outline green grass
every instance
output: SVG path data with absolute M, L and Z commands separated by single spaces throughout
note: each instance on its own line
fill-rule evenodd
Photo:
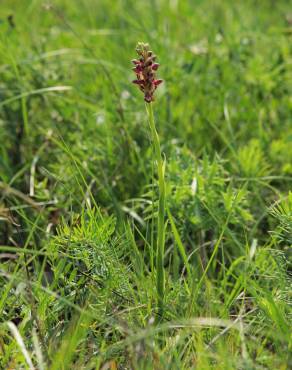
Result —
M 216 0 L 62 0 L 58 1 L 26 0 L 2 0 L 0 8 L 0 334 L 0 369 L 199 369 L 291 369 L 291 285 L 292 185 L 291 1 L 253 0 L 242 1 Z M 165 81 L 157 91 L 153 109 L 162 152 L 166 159 L 165 178 L 166 189 L 165 228 L 157 227 L 161 212 L 156 162 L 143 96 L 131 82 L 134 77 L 130 60 L 134 58 L 137 41 L 149 42 L 161 64 L 158 75 Z M 157 258 L 157 239 L 164 233 L 166 250 Z M 163 291 L 156 291 L 164 277 Z

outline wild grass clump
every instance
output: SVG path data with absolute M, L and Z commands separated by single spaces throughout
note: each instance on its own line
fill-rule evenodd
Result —
M 291 312 L 292 170 L 289 56 L 291 19 L 288 1 L 164 1 L 50 1 L 45 6 L 39 1 L 4 0 L 1 4 L 0 29 L 0 369 L 223 369 L 291 369 Z M 134 69 L 136 89 L 132 82 L 131 59 L 138 39 L 150 42 L 138 44 Z M 159 57 L 159 64 L 149 45 Z

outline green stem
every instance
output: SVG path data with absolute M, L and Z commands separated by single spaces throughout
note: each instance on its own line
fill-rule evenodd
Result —
M 154 150 L 154 154 L 157 164 L 159 191 L 158 221 L 157 239 L 156 262 L 156 281 L 158 301 L 158 312 L 161 319 L 163 317 L 164 309 L 165 280 L 164 273 L 164 260 L 165 238 L 165 199 L 166 189 L 164 175 L 164 163 L 162 159 L 161 152 L 159 137 L 156 129 L 153 112 L 153 107 L 151 102 L 150 104 L 146 104 L 146 108 L 148 115 L 149 122 Z

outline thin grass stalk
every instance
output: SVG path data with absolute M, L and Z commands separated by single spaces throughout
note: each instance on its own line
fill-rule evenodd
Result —
M 164 266 L 165 235 L 165 208 L 166 188 L 164 174 L 164 163 L 162 159 L 161 152 L 159 137 L 156 129 L 153 111 L 153 106 L 151 101 L 146 106 L 151 133 L 154 152 L 154 158 L 156 159 L 158 176 L 159 194 L 158 216 L 157 231 L 156 261 L 156 282 L 157 292 L 159 321 L 163 318 L 164 310 L 165 283 Z

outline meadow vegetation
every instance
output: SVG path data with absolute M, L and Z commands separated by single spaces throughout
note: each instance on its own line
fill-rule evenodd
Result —
M 215 370 L 291 369 L 291 254 L 292 232 L 292 135 L 291 63 L 292 5 L 291 0 L 148 0 L 54 0 L 1 0 L 0 8 L 0 369 L 88 369 L 182 369 Z M 133 84 L 132 59 L 136 57 L 135 48 L 137 41 L 149 42 L 158 58 L 159 76 L 163 82 L 155 94 L 153 109 L 165 167 L 164 231 L 157 223 L 161 208 L 156 159 L 143 96 Z M 157 270 L 157 239 L 160 232 L 164 233 L 163 271 Z M 161 310 L 161 295 L 157 289 L 162 275 L 165 280 Z

